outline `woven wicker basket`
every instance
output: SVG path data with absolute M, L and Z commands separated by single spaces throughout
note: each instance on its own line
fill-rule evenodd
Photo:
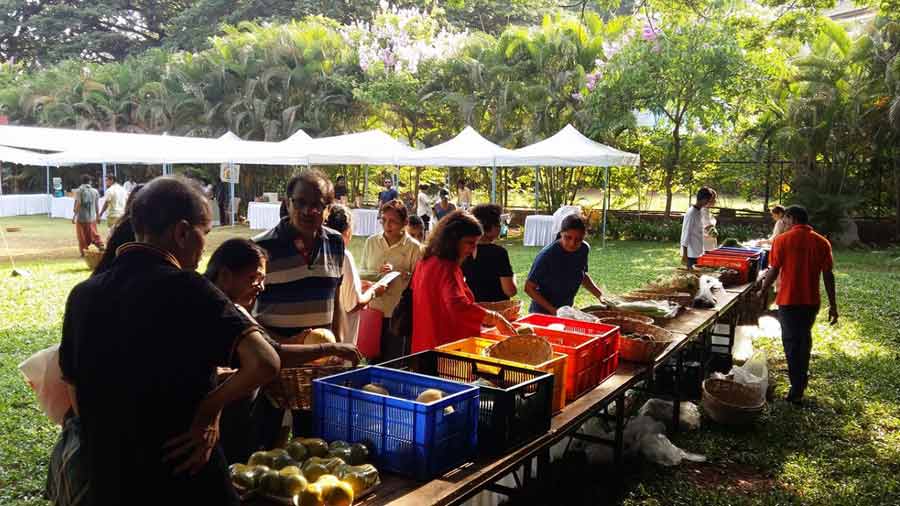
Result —
M 84 259 L 88 267 L 93 272 L 99 264 L 103 256 L 104 252 L 90 249 L 86 250 L 84 255 Z
M 660 327 L 644 323 L 635 319 L 618 317 L 620 318 L 602 318 L 602 323 L 619 326 L 621 338 L 620 345 L 620 358 L 626 360 L 639 363 L 652 364 L 656 359 L 670 344 L 676 338 L 672 333 Z M 639 339 L 633 339 L 626 336 L 631 333 L 638 333 L 652 336 L 656 340 L 650 341 Z
M 757 392 L 746 386 L 730 380 L 710 378 L 704 381 L 702 385 L 702 395 L 701 404 L 710 418 L 719 423 L 730 425 L 745 425 L 753 423 L 762 412 L 765 406 L 765 401 L 759 401 Z
M 635 312 L 630 311 L 610 309 L 611 310 L 605 310 L 591 311 L 590 314 L 600 319 L 600 321 L 605 323 L 604 320 L 610 318 L 614 319 L 621 318 L 626 318 L 638 321 L 649 325 L 654 323 L 654 319 L 652 317 Z
M 19 232 L 23 229 L 20 227 L 6 227 L 5 231 L 11 233 L 18 232 Z
M 490 302 L 482 302 L 477 304 L 485 309 L 491 311 L 495 311 L 499 313 L 507 320 L 511 322 L 519 318 L 522 304 L 522 300 L 506 300 L 508 301 Z
M 549 361 L 553 356 L 553 351 L 551 346 L 547 340 L 541 337 L 532 335 L 524 336 L 513 336 L 485 348 L 484 354 L 489 357 L 532 365 L 537 365 Z
M 339 365 L 331 365 L 329 366 L 314 366 L 295 368 L 282 368 L 277 379 L 265 386 L 263 390 L 266 396 L 277 406 L 284 409 L 300 410 L 310 410 L 312 402 L 312 383 L 314 379 L 325 377 L 348 371 L 354 367 Z

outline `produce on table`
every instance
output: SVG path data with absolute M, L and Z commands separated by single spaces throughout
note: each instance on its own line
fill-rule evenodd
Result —
M 309 330 L 306 335 L 303 343 L 307 345 L 316 344 L 336 343 L 336 338 L 332 332 L 329 329 L 321 328 Z
M 519 324 L 516 329 L 517 335 L 524 336 L 530 336 L 537 335 L 532 325 L 526 324 Z
M 722 242 L 721 246 L 724 247 L 739 247 L 740 243 L 737 239 L 733 238 L 727 238 Z
M 364 385 L 361 389 L 368 392 L 375 393 L 388 396 L 390 393 L 386 388 L 379 384 L 371 383 Z
M 373 465 L 364 463 L 369 454 L 368 448 L 362 443 L 351 444 L 346 441 L 334 441 L 330 444 L 319 438 L 301 438 L 289 441 L 287 448 L 255 452 L 250 458 L 250 464 L 235 463 L 229 467 L 230 479 L 241 491 L 256 491 L 272 498 L 298 499 L 300 505 L 329 506 L 351 506 L 355 498 L 381 483 L 377 469 Z
M 631 301 L 623 301 L 619 299 L 611 298 L 604 298 L 603 302 L 614 308 L 622 310 L 631 311 L 649 316 L 655 318 L 672 318 L 676 316 L 680 307 L 679 305 L 666 301 L 651 300 Z

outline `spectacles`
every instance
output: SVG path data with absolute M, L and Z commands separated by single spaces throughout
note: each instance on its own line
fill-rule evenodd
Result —
M 304 199 L 300 199 L 292 198 L 291 201 L 294 209 L 298 211 L 305 211 L 321 214 L 325 210 L 326 205 L 321 201 L 312 203 L 307 203 Z

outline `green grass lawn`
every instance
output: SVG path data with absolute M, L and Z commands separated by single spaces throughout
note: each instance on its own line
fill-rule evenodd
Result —
M 809 404 L 801 410 L 776 400 L 758 423 L 744 432 L 722 428 L 705 419 L 701 431 L 674 436 L 673 442 L 686 450 L 707 455 L 710 462 L 670 469 L 639 462 L 630 462 L 625 478 L 612 495 L 615 503 L 631 506 L 682 505 L 900 505 L 900 301 L 900 250 L 872 252 L 836 251 L 838 295 L 842 315 L 839 327 L 829 327 L 821 313 L 815 332 Z M 0 260 L 0 404 L 0 504 L 12 506 L 47 504 L 40 497 L 46 473 L 47 457 L 58 431 L 39 411 L 16 366 L 34 352 L 58 341 L 65 300 L 70 288 L 89 274 L 77 253 L 72 225 L 62 220 L 31 217 L 0 220 L 0 227 L 23 226 L 23 231 L 6 235 L 18 266 L 32 271 L 31 277 L 11 277 L 9 260 Z M 596 280 L 613 293 L 636 287 L 677 265 L 678 255 L 674 244 L 612 242 L 603 250 L 595 240 L 590 269 Z M 579 491 L 583 504 L 594 504 L 608 495 L 606 489 L 597 485 L 609 470 L 574 463 L 559 488 Z M 538 249 L 522 247 L 519 238 L 505 242 L 521 284 Z M 786 372 L 779 342 L 760 342 L 769 351 L 770 365 L 778 382 L 777 396 L 785 395 Z M 246 228 L 214 230 L 210 238 L 210 250 L 227 237 L 252 235 Z M 592 303 L 590 294 L 579 294 L 578 305 Z M 353 250 L 361 250 L 362 240 L 354 240 Z

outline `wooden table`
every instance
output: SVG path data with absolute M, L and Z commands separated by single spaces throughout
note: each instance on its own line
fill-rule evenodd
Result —
M 508 495 L 515 495 L 517 491 L 494 483 L 523 466 L 523 482 L 529 483 L 533 459 L 538 459 L 538 475 L 549 462 L 549 448 L 566 437 L 574 436 L 585 421 L 615 403 L 615 439 L 609 443 L 613 446 L 616 463 L 621 465 L 623 448 L 624 412 L 624 397 L 626 392 L 652 377 L 654 370 L 674 356 L 678 357 L 678 368 L 684 368 L 680 352 L 691 342 L 695 340 L 735 307 L 753 285 L 747 284 L 717 294 L 717 306 L 711 309 L 690 309 L 662 326 L 675 333 L 677 338 L 657 359 L 653 365 L 637 364 L 625 361 L 621 362 L 615 374 L 589 392 L 569 404 L 551 420 L 551 427 L 548 432 L 503 456 L 483 456 L 436 479 L 424 483 L 390 474 L 383 476 L 383 485 L 374 493 L 359 504 L 377 506 L 389 504 L 393 506 L 446 505 L 460 504 L 484 490 L 496 491 Z M 676 392 L 673 413 L 674 428 L 678 426 L 680 397 Z M 593 437 L 578 434 L 577 438 L 599 442 Z

